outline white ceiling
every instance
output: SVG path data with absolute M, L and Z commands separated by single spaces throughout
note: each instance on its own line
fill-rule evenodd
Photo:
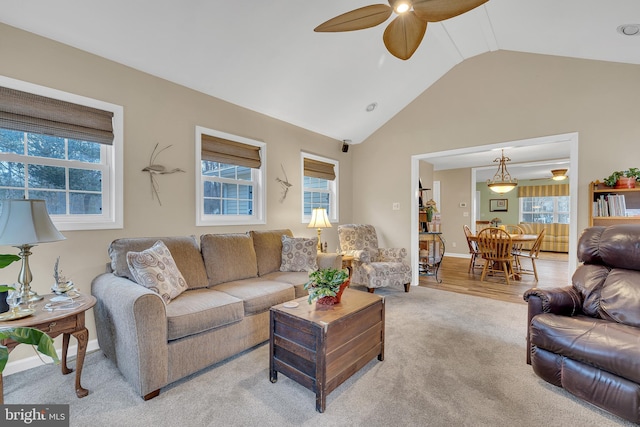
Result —
M 377 2 L 372 0 L 207 0 L 104 1 L 88 0 L 0 0 L 0 22 L 44 36 L 273 117 L 339 140 L 349 139 L 354 143 L 362 142 L 455 65 L 470 57 L 498 49 L 640 64 L 640 36 L 626 37 L 615 32 L 619 24 L 640 23 L 640 0 L 493 0 L 461 16 L 439 23 L 430 23 L 423 43 L 409 61 L 401 61 L 390 55 L 383 45 L 382 34 L 388 22 L 370 29 L 345 33 L 314 33 L 313 28 L 326 20 L 344 12 Z M 366 112 L 366 106 L 375 101 L 379 106 L 372 112 Z

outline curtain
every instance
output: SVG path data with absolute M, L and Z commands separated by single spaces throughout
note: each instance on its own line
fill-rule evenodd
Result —
M 261 166 L 260 147 L 229 140 L 222 138 L 203 134 L 201 138 L 201 156 L 202 160 L 212 161 L 222 163 L 259 169 Z
M 565 196 L 569 196 L 569 184 L 559 184 L 557 185 L 550 185 L 528 186 L 518 187 L 518 198 L 527 197 L 544 197 Z
M 113 116 L 112 112 L 102 110 L 42 96 L 0 86 L 0 128 L 17 131 L 42 134 L 78 140 L 95 142 L 112 146 L 114 137 L 112 120 Z
M 336 178 L 333 164 L 311 159 L 307 158 L 304 158 L 304 175 L 311 177 L 319 178 L 332 181 Z

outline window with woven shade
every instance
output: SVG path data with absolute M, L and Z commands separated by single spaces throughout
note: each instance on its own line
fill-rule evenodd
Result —
M 198 168 L 197 172 L 196 225 L 227 225 L 260 224 L 265 223 L 265 199 L 264 190 L 266 143 L 201 127 L 196 127 L 196 151 Z
M 120 106 L 0 76 L 0 200 L 21 198 L 44 199 L 53 221 L 60 230 L 73 230 L 115 228 L 122 228 L 122 124 L 123 110 Z
M 302 168 L 302 198 L 303 202 L 302 223 L 308 223 L 314 208 L 325 208 L 331 222 L 337 222 L 338 218 L 338 176 L 339 162 L 335 160 L 313 154 L 301 152 Z

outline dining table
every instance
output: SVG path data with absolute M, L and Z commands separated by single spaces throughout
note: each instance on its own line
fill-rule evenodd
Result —
M 538 234 L 522 234 L 518 233 L 516 234 L 509 234 L 514 245 L 521 245 L 527 243 L 533 243 L 538 238 Z M 469 240 L 477 243 L 477 234 L 472 234 L 468 236 Z M 521 280 L 521 274 L 517 270 L 514 274 L 514 278 L 517 280 Z
M 510 236 L 512 240 L 512 242 L 517 243 L 524 243 L 533 242 L 538 238 L 538 234 L 510 234 Z M 473 234 L 468 236 L 469 240 L 476 242 L 477 242 L 477 235 Z

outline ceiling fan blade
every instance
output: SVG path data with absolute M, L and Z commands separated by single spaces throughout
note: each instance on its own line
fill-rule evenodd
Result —
M 467 12 L 487 2 L 489 0 L 413 0 L 413 9 L 418 17 L 424 21 L 433 22 L 437 22 L 457 16 Z
M 382 4 L 377 4 L 356 9 L 333 18 L 321 24 L 313 30 L 317 32 L 334 32 L 353 31 L 373 27 L 382 23 L 390 17 L 393 11 L 390 6 Z
M 409 59 L 417 49 L 423 39 L 427 26 L 427 22 L 420 19 L 411 11 L 410 11 L 396 17 L 386 28 L 383 37 L 384 43 L 390 53 L 400 59 L 405 60 Z

